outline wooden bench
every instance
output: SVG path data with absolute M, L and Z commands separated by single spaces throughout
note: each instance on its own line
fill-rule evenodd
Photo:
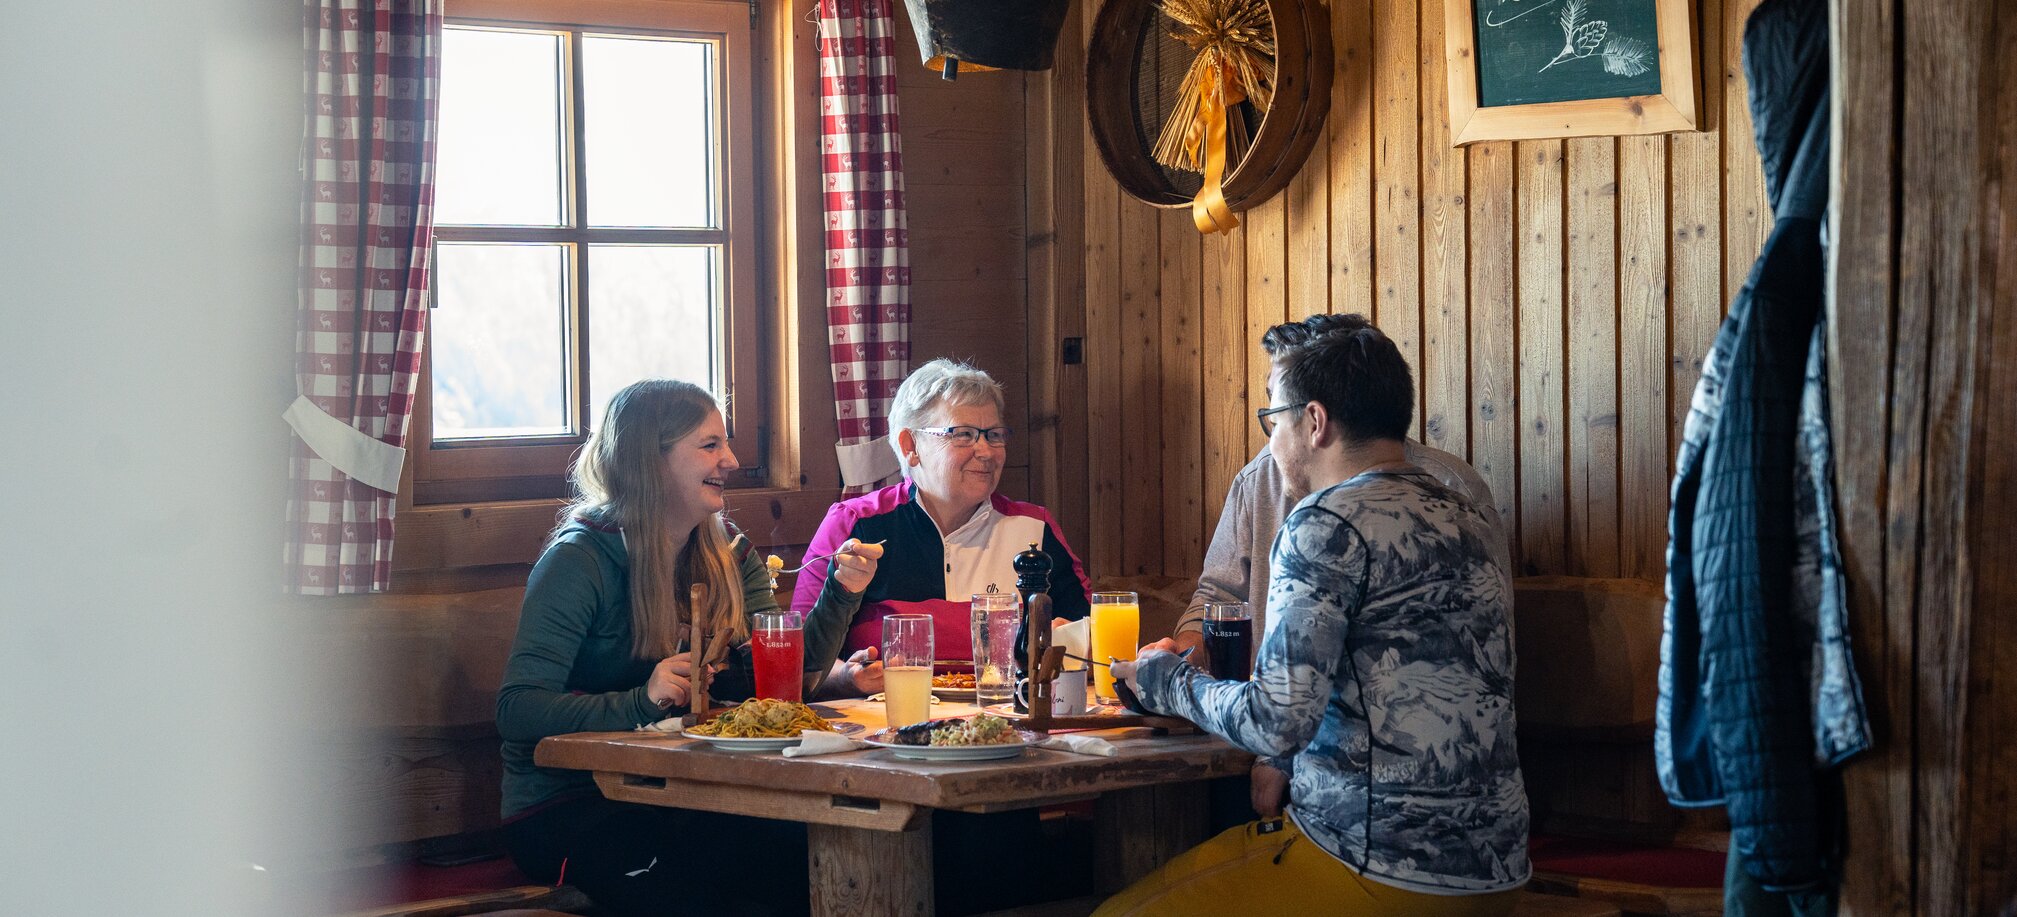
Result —
M 1708 915 L 1721 913 L 1726 854 L 1720 851 L 1539 835 L 1529 844 L 1534 873 L 1528 889 L 1538 892 L 1613 903 L 1633 915 Z
M 566 886 L 527 885 L 486 892 L 391 905 L 346 914 L 341 917 L 467 917 L 472 914 L 490 917 L 563 917 L 583 913 L 592 903 L 579 890 Z
M 1619 917 L 1621 911 L 1619 907 L 1608 902 L 1522 891 L 1512 913 L 1513 917 Z
M 449 867 L 410 862 L 349 870 L 323 882 L 335 897 L 340 917 L 450 917 L 507 912 L 547 915 L 580 912 L 590 907 L 591 901 L 577 888 L 532 883 L 506 859 L 494 858 Z

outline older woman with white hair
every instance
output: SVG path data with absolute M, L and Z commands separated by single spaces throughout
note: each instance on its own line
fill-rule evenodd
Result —
M 971 658 L 968 603 L 972 594 L 1015 589 L 1012 558 L 1035 542 L 1053 559 L 1050 593 L 1056 615 L 1073 620 L 1088 613 L 1090 586 L 1083 569 L 1045 508 L 997 494 L 1011 431 L 1003 423 L 1005 401 L 1000 385 L 981 369 L 940 358 L 915 369 L 900 386 L 892 402 L 890 443 L 900 459 L 905 481 L 831 506 L 806 553 L 815 557 L 839 551 L 851 539 L 860 544 L 882 543 L 883 555 L 866 566 L 853 557 L 835 566 L 816 560 L 798 577 L 792 607 L 798 611 L 851 609 L 853 623 L 841 652 L 848 661 L 835 669 L 823 694 L 864 694 L 881 689 L 881 669 L 875 658 L 882 617 L 894 612 L 933 614 L 938 657 L 953 660 Z M 850 581 L 867 575 L 865 588 Z

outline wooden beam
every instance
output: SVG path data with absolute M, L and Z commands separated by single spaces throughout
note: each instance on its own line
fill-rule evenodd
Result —
M 1581 576 L 1614 577 L 1619 576 L 1619 510 L 1618 197 L 1617 138 L 1600 137 L 1566 140 L 1567 204 L 1566 208 L 1567 334 L 1567 371 L 1568 419 L 1564 439 L 1568 456 L 1568 503 L 1570 530 L 1566 545 L 1568 571 Z
M 1566 574 L 1567 508 L 1565 504 L 1565 366 L 1563 215 L 1563 141 L 1557 140 L 1517 142 L 1517 218 L 1519 427 L 1519 532 L 1514 561 L 1517 575 Z
M 826 915 L 865 914 L 925 917 L 933 913 L 934 879 L 931 821 L 927 818 L 914 830 L 894 832 L 816 824 L 808 826 L 809 861 L 812 913 Z

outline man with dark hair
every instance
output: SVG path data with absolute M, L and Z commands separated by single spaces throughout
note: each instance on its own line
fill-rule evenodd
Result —
M 1288 774 L 1287 814 L 1232 829 L 1175 859 L 1103 905 L 1099 915 L 1221 913 L 1231 901 L 1254 913 L 1505 915 L 1527 875 L 1528 808 L 1514 740 L 1510 598 L 1490 523 L 1474 503 L 1407 460 L 1405 440 L 1414 398 L 1408 367 L 1391 341 L 1371 326 L 1300 340 L 1276 327 L 1269 406 L 1256 411 L 1288 488 L 1309 494 L 1291 511 L 1273 545 L 1268 607 L 1276 623 L 1264 639 L 1252 681 L 1217 681 L 1175 654 L 1175 640 L 1158 641 L 1113 669 L 1151 710 L 1188 718 Z M 1279 809 L 1281 797 L 1256 802 Z
M 1252 609 L 1255 636 L 1264 638 L 1272 619 L 1267 615 L 1265 601 L 1269 578 L 1268 551 L 1286 513 L 1305 495 L 1286 486 L 1274 454 L 1265 446 L 1237 474 L 1226 497 L 1221 516 L 1207 550 L 1196 592 L 1175 630 L 1178 647 L 1186 651 L 1201 644 L 1204 612 L 1207 603 L 1246 601 Z M 1491 548 L 1510 577 L 1510 547 L 1493 494 L 1481 476 L 1457 455 L 1401 437 L 1406 460 L 1424 469 L 1449 488 L 1465 495 L 1482 512 L 1494 533 Z M 1262 348 L 1272 357 L 1333 335 L 1346 335 L 1372 326 L 1362 315 L 1322 315 L 1273 327 L 1263 336 Z

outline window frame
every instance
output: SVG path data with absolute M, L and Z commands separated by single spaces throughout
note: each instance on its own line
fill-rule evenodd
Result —
M 409 485 L 403 495 L 415 506 L 567 497 L 566 468 L 584 441 L 590 405 L 587 300 L 593 260 L 582 257 L 588 245 L 615 243 L 720 245 L 721 336 L 713 343 L 719 360 L 730 443 L 745 467 L 731 487 L 762 487 L 766 482 L 770 393 L 766 388 L 760 275 L 766 262 L 758 201 L 769 178 L 756 151 L 762 139 L 757 97 L 765 81 L 759 63 L 750 4 L 736 0 L 448 0 L 448 24 L 558 32 L 562 37 L 562 66 L 567 76 L 561 97 L 563 227 L 436 226 L 435 242 L 521 242 L 565 245 L 571 264 L 564 319 L 570 342 L 569 412 L 579 419 L 582 433 L 434 443 L 432 435 L 432 346 L 423 350 L 410 436 Z M 720 76 L 716 228 L 593 228 L 581 220 L 586 184 L 581 47 L 584 36 L 624 33 L 708 41 L 714 45 Z

